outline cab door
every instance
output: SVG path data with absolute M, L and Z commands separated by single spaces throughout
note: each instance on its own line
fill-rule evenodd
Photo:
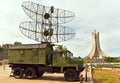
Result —
M 67 58 L 65 57 L 68 57 L 63 54 L 55 53 L 53 56 L 53 66 L 65 66 L 67 63 Z

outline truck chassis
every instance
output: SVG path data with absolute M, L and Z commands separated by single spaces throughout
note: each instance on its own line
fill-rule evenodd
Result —
M 46 72 L 51 73 L 64 73 L 64 76 L 65 80 L 69 81 L 73 81 L 78 80 L 79 74 L 80 72 L 84 70 L 84 68 L 80 68 L 79 67 L 78 72 L 75 67 L 61 67 L 63 68 L 59 67 L 47 66 L 39 64 L 33 64 L 35 65 L 31 64 L 16 64 L 10 63 L 10 67 L 11 67 L 13 72 L 13 76 L 18 79 L 20 78 L 24 78 L 22 77 L 29 79 L 33 79 L 39 77 L 39 78 L 43 76 L 42 75 Z

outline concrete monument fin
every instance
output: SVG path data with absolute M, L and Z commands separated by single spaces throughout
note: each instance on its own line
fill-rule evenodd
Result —
M 100 47 L 99 36 L 99 32 L 96 32 L 96 29 L 95 32 L 92 32 L 92 49 L 88 56 L 89 57 L 92 59 L 93 58 L 97 59 L 101 57 L 104 58 L 108 56 L 102 51 Z

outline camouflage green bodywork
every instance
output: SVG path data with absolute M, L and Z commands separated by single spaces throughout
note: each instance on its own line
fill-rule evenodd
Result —
M 82 60 L 77 58 L 75 59 L 76 58 L 71 58 L 70 55 L 69 51 L 66 51 L 66 53 L 60 55 L 60 53 L 59 52 L 55 52 L 53 49 L 53 45 L 49 43 L 44 43 L 46 44 L 42 43 L 44 44 L 27 44 L 17 45 L 13 45 L 9 46 L 9 63 L 22 64 L 40 64 L 48 66 L 59 67 L 63 68 L 62 69 L 61 71 L 62 71 L 64 67 L 75 67 L 77 71 L 78 69 L 78 67 L 83 67 L 83 62 Z
M 65 67 L 75 67 L 77 71 L 78 69 L 78 67 L 83 67 L 83 60 L 81 59 L 75 58 L 71 58 L 69 54 L 67 53 L 66 54 L 66 55 L 61 56 L 57 54 L 59 53 L 55 53 L 53 57 L 53 66 L 56 66 L 64 68 Z M 65 51 L 67 52 L 69 51 Z
M 8 52 L 9 58 L 9 63 L 13 63 L 26 64 L 47 64 L 46 57 L 50 57 L 48 56 L 51 55 L 53 51 L 52 46 L 51 48 L 50 44 L 24 44 L 20 45 L 11 45 L 9 48 L 9 54 Z

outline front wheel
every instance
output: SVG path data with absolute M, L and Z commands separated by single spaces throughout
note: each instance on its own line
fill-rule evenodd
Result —
M 68 81 L 74 81 L 78 79 L 78 74 L 76 70 L 74 69 L 66 69 L 65 73 L 64 74 L 64 78 Z

